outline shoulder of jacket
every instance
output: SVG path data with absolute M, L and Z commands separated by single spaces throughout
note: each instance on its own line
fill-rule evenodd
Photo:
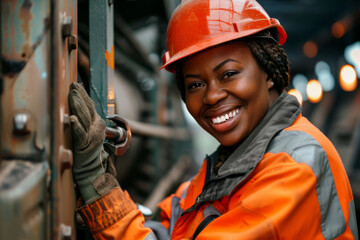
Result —
M 319 142 L 319 141 L 309 134 L 303 131 L 299 130 L 288 131 L 282 130 L 273 138 L 269 144 L 266 152 L 277 153 L 287 153 L 292 159 L 298 163 L 304 163 L 308 165 L 312 168 L 317 168 L 321 166 L 324 160 L 327 160 L 327 156 L 326 152 Z

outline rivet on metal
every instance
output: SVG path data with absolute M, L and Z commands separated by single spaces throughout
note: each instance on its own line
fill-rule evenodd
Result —
M 59 154 L 61 167 L 60 165 L 61 174 L 62 173 L 66 170 L 71 168 L 73 164 L 73 158 L 72 151 L 68 149 L 66 149 L 62 146 L 60 146 L 60 152 Z
M 64 128 L 66 128 L 70 127 L 70 118 L 68 114 L 64 114 L 63 116 L 63 120 Z
M 72 227 L 64 224 L 60 224 L 60 230 L 61 238 L 59 239 L 66 240 L 71 240 L 72 232 Z
M 76 50 L 78 45 L 78 39 L 76 35 L 70 35 L 68 38 L 68 49 L 70 53 L 72 50 Z
M 72 31 L 72 17 L 68 16 L 66 17 L 64 17 L 61 29 L 62 30 L 62 34 L 63 38 L 69 37 L 71 35 Z
M 24 136 L 29 134 L 30 132 L 28 124 L 29 118 L 27 114 L 23 113 L 17 113 L 14 117 L 13 122 L 14 125 L 13 130 L 13 134 L 17 136 Z

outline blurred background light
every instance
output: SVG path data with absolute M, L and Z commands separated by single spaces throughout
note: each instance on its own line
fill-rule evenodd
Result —
M 343 23 L 339 22 L 335 22 L 332 26 L 331 28 L 331 32 L 332 36 L 339 39 L 340 38 L 344 36 L 345 32 L 345 27 Z
M 324 92 L 328 92 L 333 90 L 335 86 L 335 81 L 334 77 L 331 72 L 330 66 L 325 62 L 324 61 L 320 61 L 316 63 L 315 68 L 315 72 L 321 85 Z
M 323 94 L 323 91 L 320 82 L 317 80 L 313 79 L 309 81 L 307 85 L 307 96 L 310 102 L 314 103 L 318 103 L 322 98 Z
M 343 66 L 342 66 L 340 70 L 339 78 L 340 80 L 340 84 L 341 88 L 345 91 L 353 91 L 356 89 L 357 85 L 357 79 L 356 72 L 353 66 L 347 64 Z
M 303 53 L 306 57 L 310 58 L 314 58 L 317 55 L 318 51 L 318 46 L 315 42 L 311 41 L 307 41 L 303 46 Z
M 360 42 L 356 42 L 346 47 L 344 52 L 344 56 L 347 62 L 351 64 L 355 67 L 358 76 L 360 79 Z
M 301 93 L 299 93 L 301 92 L 295 89 L 290 89 L 288 92 L 288 94 L 292 95 L 296 97 L 300 104 L 301 106 L 303 102 L 303 98 Z
M 307 91 L 306 91 L 308 80 L 306 76 L 302 74 L 297 74 L 293 77 L 292 84 L 296 90 L 298 90 L 301 94 L 304 102 L 305 101 L 307 100 Z

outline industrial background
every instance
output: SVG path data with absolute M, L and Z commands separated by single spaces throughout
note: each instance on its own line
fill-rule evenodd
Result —
M 178 94 L 172 75 L 164 70 L 159 71 L 162 55 L 165 51 L 165 38 L 168 19 L 181 0 L 0 0 L 0 126 L 0 239 L 91 239 L 86 229 L 76 215 L 76 196 L 71 171 L 73 161 L 67 98 L 68 88 L 72 81 L 82 82 L 93 100 L 99 115 L 108 121 L 106 146 L 114 153 L 119 182 L 130 194 L 135 201 L 153 211 L 147 218 L 157 218 L 156 203 L 165 196 L 173 191 L 180 182 L 189 178 L 196 172 L 205 155 L 215 150 L 217 143 L 212 137 L 200 130 L 186 112 Z M 360 77 L 360 1 L 354 0 L 258 0 L 270 16 L 279 19 L 289 37 L 284 46 L 291 62 L 291 84 L 288 91 L 297 96 L 303 107 L 303 114 L 326 134 L 334 144 L 343 160 L 354 193 L 358 223 L 360 219 L 360 90 L 358 81 Z

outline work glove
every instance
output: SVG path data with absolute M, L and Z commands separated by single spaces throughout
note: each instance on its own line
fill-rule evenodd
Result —
M 74 161 L 73 168 L 74 180 L 80 193 L 86 204 L 91 202 L 99 198 L 104 195 L 116 186 L 119 186 L 115 177 L 115 169 L 108 154 L 104 151 L 103 146 L 105 138 L 105 132 L 106 126 L 105 121 L 96 113 L 95 106 L 83 87 L 77 83 L 71 83 L 70 90 L 68 97 L 71 114 L 70 119 L 73 138 L 73 149 Z

